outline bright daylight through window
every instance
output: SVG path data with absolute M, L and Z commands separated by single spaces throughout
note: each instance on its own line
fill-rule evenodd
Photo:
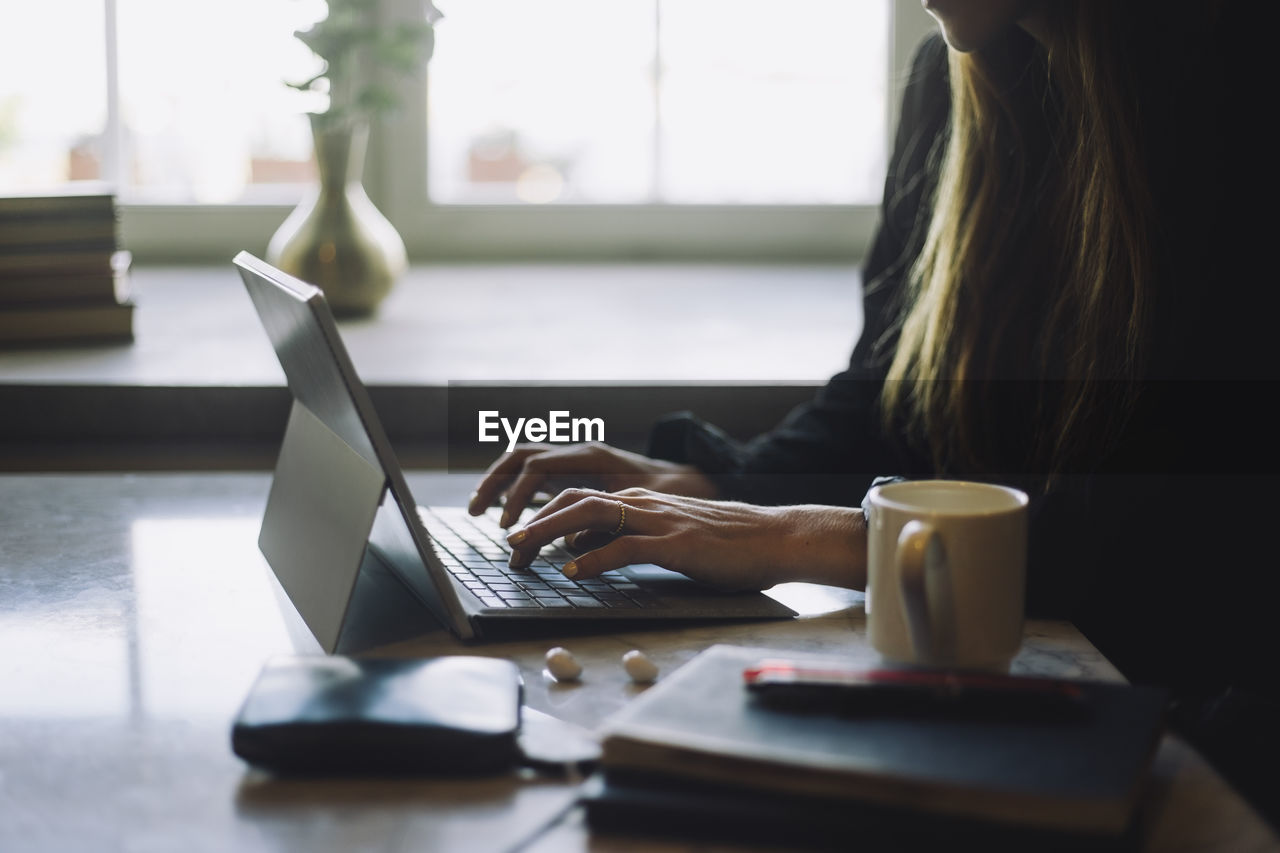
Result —
M 427 173 L 424 204 L 872 204 L 881 186 L 885 159 L 890 0 L 798 0 L 785 4 L 742 0 L 437 0 L 443 13 L 423 104 L 409 103 L 409 117 L 427 123 Z M 151 0 L 68 0 L 32 4 L 1 0 L 9 23 L 0 34 L 0 193 L 42 190 L 76 180 L 111 180 L 127 204 L 291 203 L 314 175 L 304 97 L 283 84 L 313 74 L 317 60 L 292 35 L 324 14 L 324 0 L 229 0 L 204 4 Z
M 170 0 L 71 0 L 26 4 L 3 0 L 8 25 L 0 33 L 0 192 L 45 190 L 68 181 L 104 180 L 117 185 L 123 201 L 187 204 L 294 201 L 314 174 L 304 101 L 281 82 L 313 71 L 316 60 L 291 34 L 323 13 L 323 0 L 223 0 L 209 4 L 175 3 Z
M 469 0 L 448 5 L 430 72 L 430 194 L 436 202 L 680 202 L 720 204 L 873 203 L 882 189 L 888 73 L 889 2 L 806 0 L 784 4 L 730 0 L 558 0 L 549 4 L 518 0 Z

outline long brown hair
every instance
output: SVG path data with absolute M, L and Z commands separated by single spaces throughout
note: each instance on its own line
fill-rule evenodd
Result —
M 1127 47 L 1134 25 L 1122 0 L 1045 3 L 1044 49 L 1037 47 L 1037 62 L 1010 64 L 996 52 L 949 53 L 951 112 L 930 223 L 920 255 L 910 273 L 899 338 L 881 397 L 885 417 L 923 437 L 940 472 L 991 466 L 982 437 L 992 383 L 1008 379 L 1035 388 L 1036 437 L 1028 448 L 1033 461 L 1049 474 L 1063 467 L 1114 410 L 1104 403 L 1118 387 L 1131 388 L 1142 370 L 1151 291 L 1151 199 L 1143 160 L 1138 88 Z M 1043 127 L 1048 121 L 1050 142 L 1038 164 L 1030 152 L 1028 113 Z M 1042 75 L 1031 99 L 1018 96 L 1010 76 Z

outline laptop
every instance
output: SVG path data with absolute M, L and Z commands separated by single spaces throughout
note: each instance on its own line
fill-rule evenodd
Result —
M 794 617 L 797 613 L 763 592 L 726 593 L 651 564 L 630 566 L 579 582 L 564 577 L 557 568 L 573 556 L 562 547 L 548 546 L 527 570 L 508 569 L 509 550 L 494 511 L 474 518 L 461 507 L 417 505 L 366 391 L 350 360 L 322 291 L 243 251 L 233 259 L 286 376 L 293 401 L 259 534 L 259 547 L 290 600 L 326 653 L 337 650 L 362 568 L 375 565 L 392 575 L 460 640 L 476 640 L 523 623 L 666 619 L 670 620 L 769 619 Z

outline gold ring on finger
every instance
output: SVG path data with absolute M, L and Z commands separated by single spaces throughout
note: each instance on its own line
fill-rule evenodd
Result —
M 616 536 L 622 532 L 626 523 L 626 506 L 622 501 L 617 501 L 617 503 L 620 513 L 619 521 L 617 527 L 609 535 Z

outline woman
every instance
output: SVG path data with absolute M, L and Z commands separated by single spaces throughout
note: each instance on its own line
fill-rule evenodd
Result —
M 589 549 L 564 571 L 582 579 L 633 562 L 653 562 L 726 586 L 761 588 L 792 579 L 862 588 L 866 581 L 866 543 L 861 500 L 876 476 L 981 478 L 1021 486 L 1033 496 L 1027 604 L 1030 615 L 1071 618 L 1130 679 L 1173 685 L 1184 730 L 1245 785 L 1251 785 L 1249 753 L 1279 756 L 1269 725 L 1239 743 L 1255 716 L 1273 714 L 1275 649 L 1254 577 L 1276 566 L 1264 542 L 1277 501 L 1270 437 L 1260 407 L 1277 372 L 1270 345 L 1275 295 L 1262 277 L 1242 209 L 1260 158 L 1248 151 L 1256 106 L 1243 86 L 1253 78 L 1247 9 L 1232 3 L 1101 0 L 924 0 L 942 33 L 923 42 L 914 59 L 886 185 L 879 230 L 865 265 L 865 327 L 847 370 L 770 432 L 742 445 L 689 413 L 658 423 L 646 457 L 600 446 L 518 448 L 491 466 L 471 503 L 475 513 L 505 495 L 505 527 L 538 491 L 567 487 L 510 537 L 517 565 L 561 535 Z

